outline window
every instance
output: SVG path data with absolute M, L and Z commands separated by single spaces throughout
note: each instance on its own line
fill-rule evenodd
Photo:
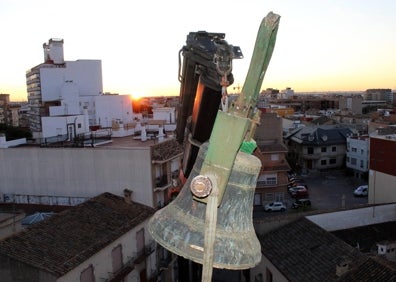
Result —
M 112 258 L 112 262 L 113 272 L 115 272 L 121 269 L 123 264 L 122 261 L 122 247 L 123 246 L 119 245 L 113 249 L 111 254 Z
M 336 148 L 338 147 L 334 146 L 332 148 L 332 152 L 336 152 Z
M 364 154 L 364 150 L 362 148 L 361 150 L 361 154 L 363 155 Z
M 331 158 L 329 161 L 329 164 L 333 165 L 336 164 L 336 159 L 335 158 Z
M 278 161 L 279 159 L 279 154 L 271 154 L 271 161 Z
M 351 158 L 351 163 L 352 165 L 356 165 L 357 163 L 357 162 L 356 158 Z
M 363 168 L 364 166 L 364 161 L 362 160 L 360 160 L 360 168 Z
M 275 185 L 277 182 L 277 181 L 276 177 L 268 177 L 267 180 L 267 184 Z
M 95 280 L 94 274 L 94 270 L 92 265 L 90 265 L 90 266 L 82 271 L 80 275 L 80 282 L 94 282 Z
M 142 227 L 136 234 L 136 245 L 137 251 L 139 254 L 143 252 L 144 251 L 145 241 L 144 230 Z
M 267 268 L 266 269 L 266 281 L 269 282 L 273 282 L 273 276 L 271 271 Z
M 353 152 L 357 152 L 357 148 L 353 147 L 352 147 L 351 151 Z
M 277 175 L 275 174 L 265 174 L 267 175 L 263 175 L 259 176 L 257 183 L 257 184 L 262 185 L 276 185 L 277 183 Z
M 314 148 L 312 147 L 308 147 L 307 150 L 308 155 L 309 154 L 313 154 L 314 152 Z
M 321 147 L 321 152 L 326 152 L 327 150 L 327 148 L 325 147 Z
M 327 165 L 327 160 L 321 160 L 321 165 Z

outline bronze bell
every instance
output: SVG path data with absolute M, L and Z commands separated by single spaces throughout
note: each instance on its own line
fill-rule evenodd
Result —
M 261 247 L 256 235 L 252 221 L 254 191 L 261 166 L 260 160 L 256 157 L 239 151 L 236 158 L 220 205 L 217 212 L 217 221 L 214 245 L 213 260 L 213 267 L 220 268 L 238 270 L 252 268 L 261 261 Z M 203 264 L 205 219 L 206 204 L 195 200 L 190 189 L 191 182 L 200 172 L 208 147 L 208 143 L 204 143 L 200 148 L 196 161 L 190 175 L 178 196 L 168 205 L 156 212 L 149 222 L 148 229 L 155 241 L 171 252 L 197 263 Z

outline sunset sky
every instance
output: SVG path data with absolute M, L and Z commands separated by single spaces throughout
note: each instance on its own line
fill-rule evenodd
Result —
M 245 57 L 233 62 L 234 83 L 227 92 L 234 93 L 233 87 L 243 85 L 249 65 L 258 29 L 262 19 L 271 11 L 281 16 L 275 49 L 261 88 L 276 88 L 280 90 L 290 87 L 297 92 L 316 91 L 363 91 L 369 88 L 387 88 L 396 89 L 396 1 L 392 0 L 248 0 L 244 1 L 204 0 L 199 1 L 163 0 L 142 1 L 120 0 L 107 1 L 97 0 L 0 0 L 1 43 L 0 48 L 0 93 L 11 94 L 11 101 L 27 100 L 25 74 L 27 70 L 43 62 L 42 44 L 53 38 L 64 38 L 64 60 L 72 61 L 80 59 L 97 59 L 102 60 L 103 92 L 147 96 L 179 95 L 178 68 L 178 52 L 185 43 L 187 34 L 192 31 L 224 32 L 228 43 L 240 47 Z

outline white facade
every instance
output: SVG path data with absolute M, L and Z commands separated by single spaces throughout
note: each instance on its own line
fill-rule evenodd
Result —
M 27 83 L 28 97 L 30 108 L 30 124 L 33 135 L 35 139 L 53 137 L 69 132 L 67 125 L 72 120 L 78 119 L 81 124 L 78 131 L 81 133 L 89 133 L 89 126 L 94 126 L 111 127 L 113 121 L 117 121 L 124 124 L 129 123 L 134 119 L 132 107 L 132 101 L 129 95 L 103 95 L 102 68 L 100 60 L 87 60 L 65 61 L 63 57 L 63 39 L 51 39 L 43 45 L 45 62 L 29 70 L 27 74 Z M 81 119 L 81 115 L 86 116 Z
M 150 146 L 131 149 L 109 148 L 58 148 L 54 149 L 34 147 L 30 148 L 16 148 L 0 149 L 0 159 L 5 161 L 0 162 L 0 195 L 26 195 L 39 196 L 91 198 L 105 192 L 109 192 L 118 195 L 122 195 L 122 191 L 127 188 L 133 191 L 134 200 L 151 207 L 157 207 L 158 200 L 154 198 L 153 168 L 151 161 L 151 153 Z
M 133 121 L 134 117 L 132 106 L 132 101 L 130 95 L 105 95 L 101 93 L 101 79 L 94 83 L 95 78 L 91 77 L 86 80 L 80 79 L 80 82 L 73 79 L 63 81 L 59 78 L 64 75 L 58 69 L 51 68 L 43 70 L 42 81 L 49 82 L 43 84 L 42 88 L 43 98 L 43 102 L 55 101 L 59 101 L 60 106 L 49 106 L 49 116 L 41 117 L 42 125 L 42 138 L 57 136 L 59 134 L 54 134 L 54 128 L 59 128 L 62 133 L 67 131 L 64 120 L 73 119 L 81 119 L 81 125 L 79 128 L 79 133 L 89 133 L 89 126 L 98 125 L 102 127 L 111 127 L 112 122 L 129 123 Z M 74 62 L 68 62 L 66 66 L 72 65 L 76 72 L 69 71 L 74 74 L 69 76 L 80 75 L 79 67 L 89 73 L 95 73 L 99 76 L 100 71 L 98 71 L 99 65 L 93 64 L 94 61 L 78 61 Z M 64 119 L 53 118 L 62 116 Z M 92 68 L 88 72 L 90 64 Z M 89 85 L 82 88 L 81 85 Z M 86 117 L 81 118 L 82 114 Z M 88 62 L 88 66 L 84 64 Z
M 280 91 L 279 98 L 282 99 L 288 99 L 292 98 L 293 95 L 294 97 L 294 90 L 288 87 L 288 88 L 285 89 Z
M 368 172 L 369 168 L 368 169 L 369 163 L 369 151 L 370 145 L 369 140 L 369 136 L 365 135 L 367 136 L 362 136 L 348 137 L 347 140 L 346 164 L 347 167 L 352 169 L 358 174 L 360 174 Z
M 43 130 L 44 128 L 42 137 L 45 138 L 57 136 L 66 136 L 64 141 L 71 141 L 75 137 L 80 134 L 84 133 L 89 132 L 89 126 L 86 124 L 84 115 L 77 115 L 73 116 L 62 116 L 46 117 L 42 117 Z
M 44 43 L 43 45 L 44 55 L 44 62 L 48 62 L 51 61 L 55 64 L 62 64 L 64 63 L 63 44 L 63 39 L 61 39 L 51 38 L 48 43 Z
M 99 125 L 102 127 L 111 127 L 113 122 L 117 121 L 119 123 L 125 124 L 133 122 L 134 116 L 132 108 L 132 101 L 130 95 L 102 95 L 94 97 L 94 103 L 95 119 L 92 125 Z M 88 101 L 82 97 L 81 101 Z
M 78 104 L 78 96 L 94 96 L 101 95 L 103 91 L 101 61 L 99 60 L 78 60 L 76 61 L 66 61 L 64 67 L 52 67 L 48 68 L 44 67 L 40 68 L 41 92 L 41 98 L 43 102 L 51 101 L 66 100 Z M 73 87 L 69 87 L 72 83 Z
M 32 204 L 65 205 L 75 205 L 105 192 L 109 192 L 116 195 L 122 195 L 124 189 L 132 190 L 134 200 L 151 207 L 164 206 L 169 200 L 168 189 L 172 188 L 174 178 L 178 177 L 183 152 L 174 139 L 167 139 L 162 142 L 155 140 L 148 140 L 144 142 L 125 136 L 122 140 L 115 140 L 119 145 L 78 148 L 71 147 L 67 148 L 48 148 L 32 147 L 0 149 L 0 179 L 0 202 Z M 171 154 L 166 153 L 166 159 L 158 158 L 159 152 L 163 152 L 168 149 Z M 155 154 L 157 159 L 152 159 Z
M 176 123 L 175 114 L 175 108 L 169 107 L 160 107 L 158 108 L 153 108 L 153 119 L 156 120 L 164 120 L 166 124 L 174 124 Z

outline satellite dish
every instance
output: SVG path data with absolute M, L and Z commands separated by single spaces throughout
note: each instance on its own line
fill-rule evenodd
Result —
M 314 140 L 314 136 L 313 135 L 309 135 L 308 138 L 309 141 L 313 141 Z
M 327 135 L 322 135 L 321 137 L 323 141 L 327 141 L 328 138 Z

